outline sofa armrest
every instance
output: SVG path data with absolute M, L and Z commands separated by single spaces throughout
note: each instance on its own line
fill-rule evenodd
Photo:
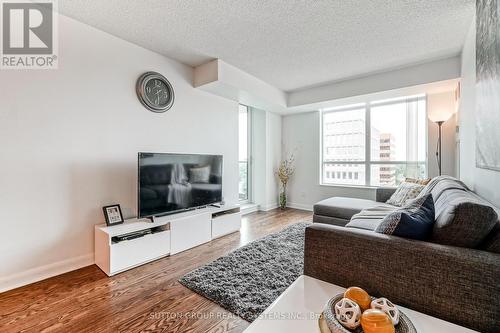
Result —
M 377 188 L 376 189 L 376 201 L 379 202 L 383 202 L 385 203 L 392 195 L 396 190 L 396 187 L 379 187 Z
M 317 224 L 306 227 L 305 241 L 304 274 L 322 280 L 345 287 L 360 286 L 374 296 L 384 296 L 396 303 L 420 312 L 484 332 L 500 332 L 500 254 L 464 248 L 453 247 L 381 234 L 365 230 Z

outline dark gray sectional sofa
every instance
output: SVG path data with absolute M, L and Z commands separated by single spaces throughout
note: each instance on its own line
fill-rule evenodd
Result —
M 401 305 L 482 332 L 500 332 L 500 223 L 493 207 L 468 189 L 464 184 L 453 178 L 445 176 L 434 178 L 424 190 L 432 194 L 435 203 L 436 221 L 431 238 L 427 241 L 418 241 L 373 232 L 380 221 L 349 226 L 350 217 L 363 209 L 383 204 L 392 193 L 392 189 L 382 188 L 377 191 L 377 201 L 343 198 L 333 198 L 320 202 L 314 209 L 313 225 L 306 228 L 305 243 L 304 274 L 345 287 L 360 286 L 373 295 L 384 296 Z

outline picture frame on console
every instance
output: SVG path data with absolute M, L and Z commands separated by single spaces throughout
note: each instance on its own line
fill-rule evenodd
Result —
M 111 226 L 120 224 L 124 223 L 123 215 L 119 204 L 115 204 L 111 205 L 105 206 L 103 208 L 103 212 L 105 217 L 106 223 L 107 226 Z

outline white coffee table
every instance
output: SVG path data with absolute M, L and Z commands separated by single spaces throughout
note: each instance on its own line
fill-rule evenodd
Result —
M 292 333 L 296 332 L 305 333 L 309 333 L 320 332 L 318 324 L 319 315 L 327 301 L 336 294 L 344 292 L 345 288 L 340 287 L 317 279 L 302 275 L 296 280 L 264 311 L 262 315 L 251 324 L 243 333 L 272 333 L 283 332 Z M 410 319 L 419 333 L 470 333 L 475 331 L 402 307 L 400 308 Z

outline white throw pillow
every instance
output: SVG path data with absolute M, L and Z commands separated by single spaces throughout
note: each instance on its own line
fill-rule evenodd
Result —
M 405 205 L 407 201 L 416 198 L 419 194 L 425 187 L 425 185 L 407 182 L 402 182 L 398 187 L 393 195 L 389 199 L 386 203 L 396 206 L 401 206 Z
M 210 166 L 204 166 L 206 167 L 201 167 L 191 168 L 189 172 L 190 172 L 190 178 L 189 176 L 190 183 L 209 183 L 210 171 Z

